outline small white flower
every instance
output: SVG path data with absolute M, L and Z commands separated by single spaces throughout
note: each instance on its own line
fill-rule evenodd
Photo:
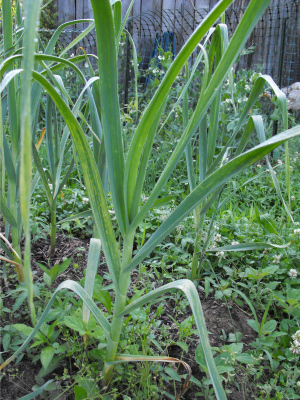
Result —
M 218 234 L 214 237 L 214 241 L 217 242 L 221 242 L 222 240 L 222 238 L 220 234 Z
M 49 185 L 49 189 L 52 190 L 53 186 L 52 184 L 47 184 Z
M 300 229 L 295 229 L 294 232 L 295 235 L 300 234 Z
M 82 204 L 88 204 L 89 200 L 89 198 L 83 197 L 82 200 Z
M 290 269 L 290 271 L 288 273 L 289 276 L 293 278 L 297 278 L 298 274 L 297 270 L 295 269 Z
M 232 245 L 238 245 L 240 243 L 238 241 L 234 241 L 233 240 Z
M 277 161 L 278 165 L 283 165 L 283 164 L 282 160 L 278 159 Z
M 70 58 L 73 58 L 74 57 L 74 53 L 73 52 L 70 56 Z
M 165 56 L 159 55 L 158 58 L 160 60 L 165 60 Z
M 214 229 L 217 230 L 219 230 L 219 227 L 216 225 L 214 225 Z
M 294 344 L 293 344 L 290 349 L 291 352 L 295 354 L 300 354 L 300 347 L 299 347 Z
M 245 90 L 250 91 L 251 90 L 249 85 L 247 83 L 245 86 Z
M 291 196 L 291 200 L 295 200 L 295 196 Z
M 298 387 L 300 387 L 300 381 L 298 381 L 297 384 Z
M 259 168 L 261 168 L 263 167 L 259 164 L 258 163 L 257 168 L 261 169 Z
M 43 54 L 43 52 L 41 50 L 37 53 L 42 54 Z
M 225 256 L 225 252 L 223 251 L 219 251 L 221 252 L 217 252 L 216 255 L 217 257 L 224 258 Z
M 88 68 L 88 64 L 89 63 L 85 62 L 84 67 L 87 68 Z
M 299 226 L 300 224 L 300 222 L 297 221 L 293 224 Z
M 273 259 L 273 263 L 275 264 L 279 264 L 280 258 L 281 260 L 282 255 L 275 255 Z
M 299 343 L 300 339 L 300 330 L 298 330 L 293 336 L 292 334 L 292 338 L 295 342 L 296 339 Z

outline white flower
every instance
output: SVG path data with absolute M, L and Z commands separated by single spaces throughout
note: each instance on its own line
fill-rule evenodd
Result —
M 295 196 L 291 196 L 291 200 L 295 200 Z
M 250 87 L 247 83 L 245 86 L 245 90 L 250 91 Z
M 300 330 L 298 330 L 293 336 L 292 334 L 292 338 L 295 342 L 296 339 L 299 343 L 300 339 Z
M 263 167 L 259 164 L 258 163 L 257 168 L 261 168 Z
M 298 381 L 297 384 L 298 387 L 300 387 L 300 381 Z
M 217 242 L 221 242 L 222 240 L 222 238 L 220 234 L 218 234 L 214 237 L 214 241 Z
M 293 224 L 299 226 L 300 224 L 300 222 L 297 221 Z
M 214 229 L 217 230 L 219 230 L 219 227 L 216 225 L 214 225 Z
M 160 60 L 165 60 L 165 56 L 159 55 L 158 58 Z
M 49 189 L 52 190 L 53 186 L 52 184 L 47 184 L 49 185 Z
M 290 269 L 290 271 L 288 273 L 289 276 L 293 278 L 297 278 L 298 274 L 297 270 L 295 269 Z
M 70 58 L 73 58 L 74 57 L 74 53 L 73 52 L 70 56 Z
M 233 240 L 232 245 L 238 245 L 240 243 L 238 241 L 234 241 Z
M 300 354 L 300 347 L 297 346 L 293 344 L 290 349 L 291 352 L 295 354 Z
M 300 234 L 300 229 L 295 229 L 294 232 L 295 235 Z
M 278 165 L 283 165 L 283 164 L 282 160 L 278 159 L 277 161 Z
M 221 258 L 225 257 L 225 252 L 223 251 L 219 252 L 218 253 L 217 251 L 216 256 Z
M 89 200 L 89 198 L 83 197 L 82 200 L 82 204 L 88 204 Z
M 279 264 L 280 258 L 281 260 L 282 255 L 275 255 L 273 259 L 273 263 L 275 264 Z

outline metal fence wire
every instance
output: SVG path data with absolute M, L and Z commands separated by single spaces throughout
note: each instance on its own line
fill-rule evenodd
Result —
M 246 44 L 246 49 L 251 47 L 254 51 L 242 56 L 234 68 L 238 69 L 254 69 L 271 76 L 280 87 L 287 87 L 293 83 L 300 80 L 300 11 L 299 0 L 294 0 L 281 5 L 269 6 L 252 33 Z M 155 54 L 155 48 L 159 45 L 167 50 L 164 45 L 163 38 L 168 37 L 171 44 L 170 50 L 176 55 L 198 24 L 205 18 L 209 11 L 208 9 L 193 10 L 195 11 L 184 10 L 175 10 L 149 11 L 143 14 L 130 18 L 127 24 L 127 29 L 132 35 L 140 60 L 139 68 L 145 72 L 149 67 L 151 59 Z M 123 56 L 127 61 L 121 60 L 122 65 L 126 68 L 122 68 L 123 74 L 120 80 L 124 95 L 124 103 L 127 104 L 128 94 L 133 76 L 131 43 L 127 41 Z M 225 20 L 229 31 L 229 35 L 232 36 L 245 11 L 245 8 L 229 8 L 225 14 Z
M 275 81 L 281 88 L 288 87 L 293 83 L 300 80 L 300 0 L 292 0 L 282 4 L 269 6 L 252 33 L 246 44 L 246 48 L 253 48 L 252 52 L 242 56 L 234 69 L 253 69 L 272 76 Z M 157 49 L 159 45 L 166 50 L 171 50 L 176 55 L 190 35 L 206 16 L 210 10 L 206 9 L 196 9 L 192 11 L 183 8 L 174 10 L 149 11 L 129 19 L 126 28 L 130 32 L 136 47 L 138 56 L 141 60 L 139 64 L 140 71 L 146 72 L 150 65 L 151 58 L 159 56 Z M 132 49 L 130 41 L 125 39 L 120 46 L 119 64 L 120 76 L 120 102 L 128 105 L 128 95 L 133 77 Z M 225 13 L 225 21 L 228 27 L 229 35 L 232 36 L 246 9 L 230 7 Z M 97 54 L 95 30 L 93 30 L 78 43 L 69 53 L 81 52 L 80 47 L 84 49 L 86 53 Z M 57 53 L 71 43 L 82 31 L 82 24 L 74 30 L 64 30 L 60 36 L 57 46 Z M 53 31 L 40 30 L 40 39 L 45 45 L 52 35 Z M 95 59 L 91 60 L 96 67 Z

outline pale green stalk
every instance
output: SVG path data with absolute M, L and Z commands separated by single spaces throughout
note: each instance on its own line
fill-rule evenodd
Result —
M 31 246 L 30 221 L 29 217 L 30 211 L 31 189 L 32 165 L 32 155 L 31 150 L 32 144 L 31 129 L 32 125 L 31 114 L 31 84 L 32 70 L 34 66 L 34 51 L 36 47 L 36 42 L 41 0 L 24 0 L 24 13 L 25 19 L 24 23 L 25 31 L 24 35 L 23 78 L 21 92 L 21 134 L 20 143 L 21 147 L 20 162 L 20 198 L 21 214 L 23 223 L 25 240 L 24 262 L 25 276 L 25 280 L 28 292 L 28 301 L 33 325 L 37 324 L 33 300 L 33 291 L 31 267 Z
M 17 102 L 16 89 L 14 80 L 11 80 L 8 86 L 8 111 L 10 132 L 12 151 L 12 161 L 14 166 L 17 166 L 19 159 L 20 146 L 19 141 L 20 140 L 19 133 L 19 116 L 17 110 Z M 9 51 L 13 46 L 13 32 L 12 9 L 10 0 L 2 0 L 3 22 L 4 46 L 4 51 L 10 55 Z M 19 189 L 17 179 L 10 180 L 9 191 L 9 209 L 16 222 L 19 220 L 18 215 L 19 210 L 18 197 L 18 191 Z M 19 257 L 14 254 L 14 261 L 18 263 L 22 264 L 20 242 L 21 238 L 20 234 L 21 228 L 18 224 L 17 226 L 11 226 L 12 243 L 15 250 Z M 25 278 L 24 271 L 20 268 L 16 269 L 19 282 L 24 282 Z M 12 67 L 9 67 L 8 72 L 12 70 Z M 2 130 L 2 135 L 6 134 Z

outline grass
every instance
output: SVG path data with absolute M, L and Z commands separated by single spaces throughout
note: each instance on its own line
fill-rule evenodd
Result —
M 2 223 L 6 239 L 1 241 L 1 259 L 14 266 L 17 253 L 19 285 L 4 265 L 2 277 L 8 289 L 2 297 L 3 337 L 1 361 L 4 379 L 14 378 L 3 368 L 14 360 L 21 364 L 24 355 L 39 366 L 31 399 L 40 391 L 66 393 L 71 398 L 183 398 L 189 378 L 194 386 L 186 396 L 225 399 L 234 390 L 235 377 L 245 377 L 250 386 L 237 387 L 242 398 L 299 398 L 300 373 L 298 369 L 299 287 L 298 169 L 297 138 L 299 127 L 287 112 L 285 97 L 270 78 L 246 70 L 233 75 L 231 67 L 268 2 L 252 1 L 234 36 L 229 40 L 226 26 L 221 24 L 208 34 L 196 60 L 203 70 L 187 64 L 190 55 L 209 27 L 224 11 L 230 1 L 221 1 L 192 36 L 172 64 L 170 54 L 160 51 L 161 65 L 153 64 L 155 70 L 149 91 L 134 84 L 129 108 L 121 110 L 118 98 L 117 48 L 123 29 L 120 18 L 122 2 L 116 1 L 112 10 L 108 1 L 92 1 L 97 35 L 99 79 L 87 56 L 68 57 L 64 51 L 57 57 L 53 53 L 61 26 L 45 48 L 38 53 L 35 26 L 38 22 L 39 2 L 27 0 L 24 7 L 24 48 L 8 22 L 4 28 L 4 51 L 0 67 L 3 116 L 0 134 Z M 241 332 L 222 330 L 214 334 L 215 347 L 209 344 L 201 302 L 215 301 L 229 311 L 229 320 L 233 321 L 234 310 L 238 307 L 247 312 L 247 325 L 255 338 L 250 344 Z M 91 236 L 87 266 L 80 281 L 70 280 L 80 267 L 76 261 L 82 258 L 86 247 L 77 248 L 78 257 L 55 261 L 57 229 L 70 235 Z M 49 257 L 45 254 L 41 264 L 32 264 L 33 246 L 50 233 Z M 270 115 L 261 115 L 266 83 L 274 91 Z M 271 138 L 272 120 L 278 120 L 283 133 Z M 10 1 L 5 0 L 3 9 L 5 20 L 12 21 Z M 88 65 L 90 79 L 75 65 L 84 61 Z M 15 96 L 22 106 L 19 111 L 6 95 Z M 78 86 L 73 77 L 83 83 L 77 98 L 72 97 Z M 190 352 L 193 372 L 183 362 Z M 20 140 L 16 140 L 17 129 L 10 121 L 22 126 Z M 285 142 L 293 137 L 292 155 Z M 10 52 L 13 47 L 23 52 L 22 56 Z M 46 127 L 46 139 L 39 142 Z M 273 150 L 273 159 L 265 158 Z M 20 85 L 19 74 L 26 84 Z M 99 266 L 101 248 L 104 252 Z

